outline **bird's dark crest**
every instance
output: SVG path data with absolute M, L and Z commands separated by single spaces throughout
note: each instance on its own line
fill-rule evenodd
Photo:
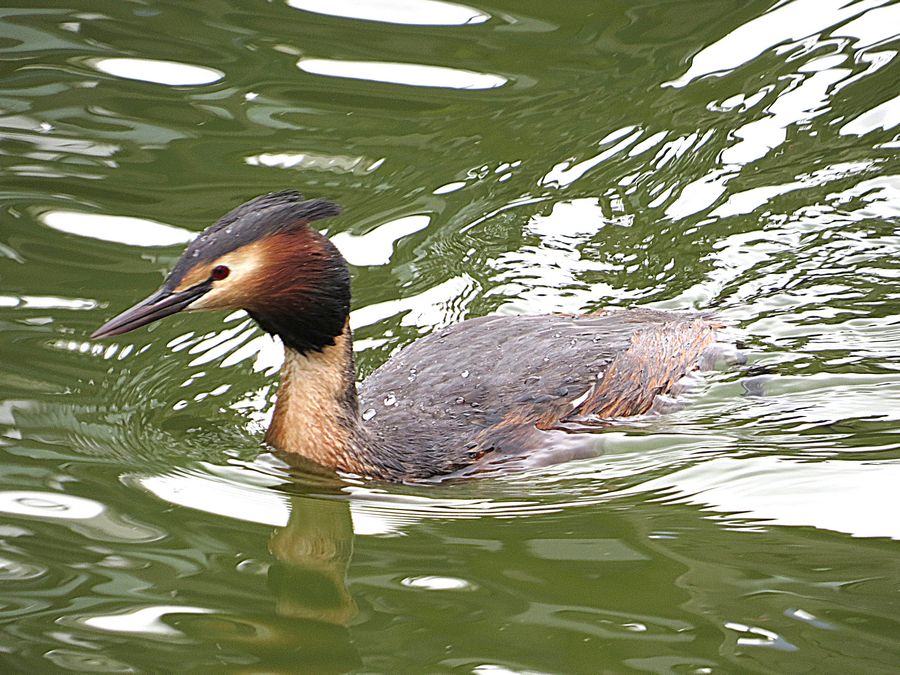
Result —
M 174 288 L 188 271 L 199 263 L 210 262 L 230 252 L 270 235 L 286 232 L 314 221 L 338 215 L 342 212 L 338 205 L 323 199 L 304 200 L 303 196 L 296 191 L 286 190 L 256 197 L 232 210 L 203 232 L 192 242 L 176 265 L 165 284 Z

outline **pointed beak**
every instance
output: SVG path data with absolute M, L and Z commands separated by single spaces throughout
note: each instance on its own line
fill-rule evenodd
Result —
M 91 339 L 103 338 L 123 334 L 183 310 L 191 303 L 209 291 L 212 286 L 208 283 L 202 283 L 181 291 L 174 291 L 162 288 L 134 306 L 115 317 L 99 328 L 91 335 Z

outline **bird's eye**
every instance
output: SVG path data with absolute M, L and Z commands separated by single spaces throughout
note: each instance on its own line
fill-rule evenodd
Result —
M 225 279 L 230 274 L 230 270 L 227 266 L 223 265 L 217 265 L 212 269 L 211 274 L 211 278 L 215 281 L 219 281 Z

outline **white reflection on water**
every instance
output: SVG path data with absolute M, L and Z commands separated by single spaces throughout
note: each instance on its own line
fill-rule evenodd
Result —
M 124 476 L 122 482 L 138 486 L 167 502 L 243 521 L 279 527 L 286 525 L 290 514 L 289 496 L 272 489 L 290 480 L 279 463 L 274 467 L 264 463 L 274 461 L 270 455 L 264 455 L 248 464 L 233 459 L 227 466 L 200 462 L 201 469 L 177 469 L 167 474 Z M 509 518 L 557 512 L 567 504 L 542 504 L 539 500 L 430 497 L 388 491 L 377 486 L 349 485 L 343 488 L 350 509 L 355 534 L 365 536 L 399 536 L 407 526 L 429 519 L 476 519 L 484 517 Z
M 538 314 L 552 312 L 578 312 L 603 297 L 615 297 L 621 303 L 636 295 L 636 291 L 611 286 L 601 282 L 585 283 L 581 280 L 586 273 L 611 270 L 613 266 L 606 262 L 595 260 L 581 252 L 584 245 L 606 226 L 629 226 L 631 216 L 607 216 L 596 197 L 556 202 L 548 215 L 534 215 L 525 226 L 525 231 L 540 238 L 540 245 L 523 245 L 514 250 L 503 253 L 489 263 L 497 271 L 492 279 L 492 287 L 485 295 L 492 296 L 498 295 L 509 299 L 497 311 L 504 314 Z M 565 295 L 558 293 L 561 288 L 567 289 Z
M 886 219 L 900 217 L 900 175 L 882 175 L 858 183 L 854 186 L 841 192 L 828 195 L 829 200 L 834 200 L 837 205 L 842 205 L 858 199 L 865 203 L 865 207 L 852 214 L 848 214 L 857 219 L 866 218 L 882 218 Z M 891 248 L 886 250 L 897 251 L 900 239 L 894 238 L 887 243 Z
M 834 85 L 851 75 L 851 69 L 827 67 L 834 60 L 826 57 L 808 62 L 800 68 L 800 72 L 812 72 L 811 76 L 803 78 L 798 86 L 790 89 L 777 98 L 766 110 L 765 115 L 738 128 L 735 132 L 738 142 L 722 151 L 720 158 L 724 164 L 744 165 L 763 157 L 771 150 L 783 144 L 787 137 L 787 130 L 790 126 L 810 121 L 828 110 L 829 97 Z
M 507 83 L 507 79 L 499 75 L 445 67 L 410 63 L 367 61 L 356 61 L 304 58 L 297 62 L 298 68 L 308 73 L 320 75 L 422 87 L 479 90 L 499 87 Z
M 830 98 L 837 90 L 836 85 L 850 77 L 852 71 L 847 68 L 830 67 L 837 62 L 833 59 L 827 57 L 812 60 L 798 68 L 796 84 L 790 87 L 765 109 L 765 114 L 737 128 L 732 134 L 739 140 L 722 151 L 719 157 L 720 165 L 712 168 L 707 174 L 685 185 L 677 199 L 667 207 L 665 213 L 668 218 L 678 220 L 697 214 L 710 207 L 725 193 L 727 184 L 739 174 L 743 167 L 761 159 L 786 142 L 790 128 L 805 124 L 828 111 Z
M 47 154 L 64 156 L 70 154 L 101 158 L 111 157 L 121 151 L 121 145 L 101 142 L 95 139 L 73 137 L 70 133 L 60 133 L 45 121 L 25 115 L 4 115 L 2 119 L 3 137 L 6 142 L 15 141 L 34 145 L 34 152 L 18 152 L 19 156 L 47 160 Z
M 160 540 L 166 536 L 164 532 L 154 527 L 139 522 L 133 518 L 124 518 L 98 501 L 58 492 L 34 491 L 1 491 L 0 496 L 0 513 L 51 521 L 55 520 L 70 521 L 69 527 L 90 539 L 103 542 L 116 541 L 139 542 L 146 543 Z
M 369 305 L 355 310 L 351 314 L 350 319 L 351 327 L 355 329 L 372 324 L 401 313 L 405 313 L 401 321 L 401 325 L 432 329 L 462 320 L 466 307 L 481 293 L 481 288 L 477 281 L 467 274 L 462 274 L 425 290 L 419 294 Z
M 252 366 L 254 372 L 265 372 L 271 375 L 275 374 L 283 362 L 283 349 L 279 339 L 266 333 L 262 333 L 248 317 L 244 310 L 238 310 L 225 317 L 223 323 L 241 322 L 236 326 L 198 336 L 192 330 L 167 342 L 167 348 L 174 352 L 188 350 L 187 354 L 196 355 L 188 365 L 194 367 L 205 365 L 221 358 L 220 368 L 228 368 L 249 359 L 254 359 Z M 202 375 L 194 373 L 190 378 L 199 377 Z
M 840 135 L 852 135 L 861 136 L 867 133 L 878 130 L 887 130 L 900 125 L 900 94 L 894 98 L 887 101 L 858 116 L 841 127 L 839 131 Z
M 340 232 L 330 238 L 350 264 L 358 266 L 368 266 L 385 265 L 389 263 L 394 252 L 394 245 L 402 238 L 426 228 L 430 222 L 430 217 L 426 215 L 412 215 L 386 222 L 367 233 L 363 235 L 354 235 L 347 232 Z
M 104 631 L 173 637 L 182 636 L 182 632 L 164 623 L 161 619 L 169 614 L 211 614 L 214 610 L 200 607 L 171 605 L 160 605 L 143 608 L 122 614 L 114 614 L 93 616 L 80 620 L 83 624 Z
M 787 62 L 800 61 L 792 73 L 780 75 L 751 95 L 738 94 L 720 103 L 711 103 L 709 109 L 725 113 L 745 113 L 760 101 L 777 92 L 761 116 L 750 119 L 730 133 L 736 141 L 720 153 L 717 164 L 700 177 L 683 186 L 677 198 L 666 207 L 667 218 L 678 220 L 700 213 L 710 207 L 726 193 L 727 184 L 739 175 L 743 168 L 767 156 L 785 144 L 793 129 L 805 129 L 813 119 L 831 110 L 831 100 L 837 92 L 884 67 L 896 56 L 895 50 L 864 51 L 897 35 L 900 24 L 900 5 L 883 6 L 884 0 L 865 0 L 851 4 L 845 0 L 795 0 L 780 5 L 763 15 L 743 24 L 697 54 L 685 74 L 663 86 L 684 87 L 694 80 L 709 75 L 722 76 L 752 61 L 772 48 Z M 860 135 L 880 129 L 887 130 L 900 124 L 900 106 L 896 98 L 879 105 L 843 125 L 840 130 L 841 135 Z M 759 193 L 758 197 L 781 195 L 776 186 L 770 195 Z M 853 73 L 860 63 L 869 66 L 863 71 Z M 804 62 L 799 58 L 809 54 L 813 56 Z
M 338 17 L 407 25 L 462 25 L 483 23 L 490 19 L 490 15 L 469 6 L 437 0 L 287 0 L 288 5 L 297 9 Z
M 196 236 L 193 232 L 177 227 L 141 218 L 58 210 L 43 213 L 39 218 L 45 225 L 57 231 L 111 242 L 144 247 L 167 246 L 188 243 Z
M 199 354 L 187 365 L 194 367 L 207 364 L 217 359 L 224 357 L 240 346 L 256 333 L 256 329 L 249 318 L 235 326 L 209 335 L 190 347 L 188 354 Z
M 887 0 L 865 0 L 853 4 L 845 0 L 795 0 L 780 5 L 766 13 L 741 25 L 728 34 L 696 54 L 685 74 L 675 80 L 668 82 L 664 86 L 683 87 L 696 79 L 709 75 L 723 75 L 747 63 L 771 48 L 790 40 L 798 40 L 812 35 L 846 20 L 874 7 L 884 4 Z M 852 24 L 844 27 L 845 32 Z M 895 28 L 888 35 L 895 33 Z
M 718 240 L 710 257 L 714 265 L 702 280 L 670 301 L 672 306 L 709 306 L 715 297 L 719 299 L 733 280 L 754 277 L 737 287 L 727 312 L 731 318 L 758 316 L 760 310 L 752 304 L 762 288 L 784 288 L 796 275 L 796 270 L 766 264 L 785 252 L 798 249 L 804 238 L 814 231 L 828 231 L 838 223 L 866 218 L 895 218 L 900 212 L 900 178 L 893 176 L 883 176 L 860 182 L 844 191 L 828 194 L 828 201 L 835 206 L 822 204 L 793 213 L 781 226 L 729 235 Z M 838 239 L 821 247 L 822 255 L 836 247 L 844 249 L 847 256 L 865 254 L 874 262 L 884 258 L 886 252 L 896 250 L 896 237 L 869 237 L 865 239 Z M 759 201 L 793 189 L 793 185 L 760 187 L 735 194 L 712 213 L 722 216 L 749 213 L 766 202 Z M 849 176 L 870 166 L 867 161 L 829 166 L 796 179 L 800 186 L 819 186 Z M 866 207 L 854 210 L 839 210 L 839 206 L 856 199 L 866 202 Z M 746 328 L 755 331 L 777 330 L 771 325 L 751 325 Z M 827 296 L 818 295 L 809 300 L 821 305 L 826 302 Z M 769 315 L 764 321 L 780 320 Z M 763 266 L 753 275 L 752 270 L 758 266 Z
M 175 86 L 185 86 L 209 84 L 220 80 L 225 76 L 222 72 L 211 68 L 169 61 L 135 58 L 115 58 L 94 59 L 91 64 L 98 70 L 118 77 L 160 84 Z
M 401 585 L 407 587 L 435 591 L 471 591 L 478 590 L 478 585 L 464 579 L 452 577 L 428 575 L 430 576 L 407 577 L 401 580 Z
M 50 519 L 77 520 L 87 520 L 99 516 L 105 511 L 105 507 L 100 503 L 93 500 L 65 494 L 33 491 L 6 491 L 0 493 L 0 513 L 3 513 Z
M 735 622 L 725 622 L 725 627 L 742 635 L 737 640 L 738 646 L 753 646 L 766 647 L 791 651 L 796 651 L 797 647 L 786 640 L 775 632 L 764 628 L 742 624 Z
M 273 491 L 220 480 L 209 476 L 175 474 L 127 478 L 125 482 L 134 483 L 167 502 L 243 521 L 280 527 L 288 524 L 289 502 L 286 496 Z M 273 485 L 280 481 L 272 481 Z
M 900 482 L 900 461 L 892 460 L 866 462 L 849 460 L 833 460 L 805 462 L 770 456 L 740 459 L 721 457 L 644 483 L 622 494 L 655 491 L 663 492 L 663 499 L 705 506 L 708 510 L 736 515 L 741 518 L 763 520 L 778 525 L 809 526 L 841 532 L 860 537 L 887 537 L 900 540 L 900 492 L 895 488 Z
M 545 185 L 562 187 L 568 185 L 582 177 L 589 171 L 600 164 L 623 151 L 631 145 L 642 135 L 643 131 L 632 126 L 628 126 L 608 135 L 597 144 L 602 146 L 628 133 L 627 138 L 595 155 L 573 165 L 567 160 L 556 165 L 541 179 L 541 184 Z
M 23 309 L 56 309 L 79 310 L 90 310 L 98 307 L 98 303 L 93 300 L 74 298 L 67 298 L 55 296 L 22 296 L 0 295 L 0 307 L 15 307 Z
M 342 173 L 366 174 L 374 171 L 383 163 L 383 159 L 373 161 L 362 156 L 328 155 L 306 152 L 301 153 L 264 153 L 248 156 L 245 160 L 247 165 L 291 169 L 316 170 Z
M 833 31 L 834 35 L 846 36 L 857 38 L 853 45 L 855 49 L 862 49 L 895 38 L 900 27 L 900 4 L 892 4 L 874 9 L 868 9 L 874 5 L 883 5 L 887 2 L 873 1 L 875 2 L 860 2 L 851 9 L 857 9 L 861 7 L 867 10 L 864 14 Z
M 790 192 L 819 186 L 857 174 L 861 174 L 874 165 L 873 161 L 860 161 L 835 164 L 810 173 L 797 175 L 794 180 L 788 183 L 769 185 L 738 192 L 733 192 L 725 203 L 721 205 L 711 212 L 710 216 L 722 218 L 751 213 L 768 202 L 775 197 Z
M 217 475 L 181 474 L 129 477 L 126 482 L 132 482 L 167 502 L 209 513 L 244 521 L 278 527 L 287 525 L 290 513 L 290 503 L 288 496 L 266 488 L 267 484 L 273 486 L 285 482 L 281 479 L 265 477 L 258 473 L 248 474 L 255 484 L 247 484 L 248 472 L 237 473 L 232 467 L 220 467 L 204 464 L 204 468 Z M 351 505 L 354 534 L 362 536 L 373 535 L 385 536 L 397 534 L 399 530 L 396 520 L 387 512 L 383 517 L 378 513 Z
M 466 187 L 467 183 L 463 181 L 456 181 L 449 183 L 445 184 L 438 187 L 433 190 L 432 194 L 437 195 L 448 194 L 459 190 Z

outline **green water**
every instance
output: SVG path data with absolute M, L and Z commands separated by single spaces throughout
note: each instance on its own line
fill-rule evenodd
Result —
M 434 3 L 422 1 L 77 2 L 0 9 L 0 670 L 7 672 L 375 672 L 564 673 L 896 672 L 900 667 L 900 256 L 899 2 L 863 0 Z M 674 412 L 620 424 L 599 438 L 602 456 L 487 480 L 419 487 L 318 480 L 289 467 L 259 448 L 280 351 L 243 316 L 190 315 L 99 344 L 87 340 L 94 327 L 156 288 L 190 236 L 249 197 L 285 187 L 338 201 L 346 213 L 325 226 L 353 264 L 355 333 L 362 376 L 418 336 L 472 315 L 592 310 L 606 305 L 715 309 L 747 352 L 746 366 L 705 375 Z

